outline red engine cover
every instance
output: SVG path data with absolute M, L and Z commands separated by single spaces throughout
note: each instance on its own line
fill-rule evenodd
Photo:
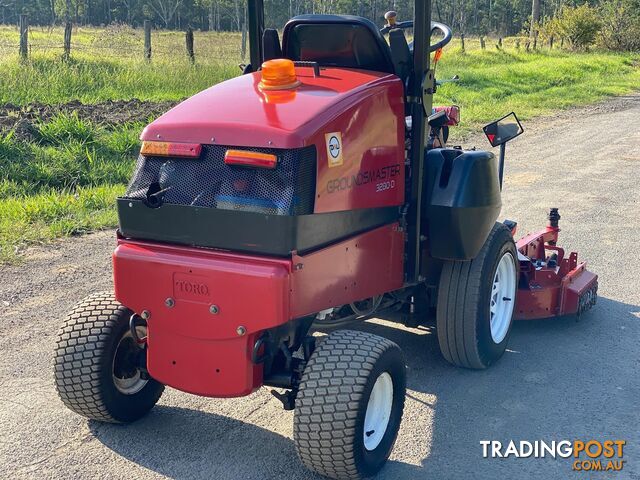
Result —
M 316 191 L 315 213 L 400 205 L 404 202 L 404 143 L 405 137 L 404 114 L 404 91 L 402 82 L 396 75 L 370 71 L 327 67 L 320 70 L 320 76 L 315 76 L 311 67 L 297 67 L 296 72 L 301 85 L 294 90 L 264 92 L 258 87 L 261 77 L 260 71 L 240 76 L 218 84 L 188 99 L 153 122 L 143 131 L 142 140 L 288 149 L 315 145 L 317 154 Z

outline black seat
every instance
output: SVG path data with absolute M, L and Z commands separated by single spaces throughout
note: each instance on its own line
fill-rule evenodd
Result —
M 396 74 L 402 79 L 404 85 L 407 86 L 413 70 L 413 57 L 408 45 L 404 32 L 400 29 L 393 29 L 389 31 L 389 44 L 392 57 Z
M 277 30 L 273 29 L 265 29 L 263 36 L 263 60 L 265 61 L 273 59 L 282 58 L 282 51 L 278 34 Z
M 370 70 L 389 73 L 396 73 L 390 50 L 388 45 L 374 23 L 362 17 L 343 15 L 303 15 L 292 18 L 284 27 L 282 49 L 284 57 L 296 61 L 315 61 L 321 66 L 332 66 Z

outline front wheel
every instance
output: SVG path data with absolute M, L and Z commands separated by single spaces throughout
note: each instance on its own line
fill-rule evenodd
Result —
M 373 475 L 382 468 L 390 454 L 396 439 L 403 411 L 406 386 L 405 362 L 399 347 L 394 343 L 379 336 L 357 331 L 342 330 L 332 333 L 317 347 L 304 371 L 296 403 L 294 418 L 294 440 L 298 456 L 308 468 L 322 475 L 338 479 L 356 479 Z
M 441 351 L 446 360 L 457 366 L 476 369 L 486 368 L 499 359 L 505 351 L 511 329 L 513 313 L 516 297 L 518 273 L 517 252 L 510 230 L 501 223 L 496 223 L 476 258 L 470 261 L 451 261 L 444 264 L 439 285 L 436 318 L 438 339 Z
M 139 367 L 139 358 L 144 352 L 133 337 L 129 328 L 129 320 L 133 312 L 122 305 L 109 293 L 99 293 L 90 296 L 77 305 L 67 318 L 59 334 L 55 354 L 55 384 L 59 395 L 64 404 L 74 412 L 94 420 L 116 423 L 126 423 L 134 421 L 146 414 L 158 401 L 164 390 L 164 386 L 146 375 Z M 144 336 L 144 327 L 138 327 L 138 337 Z

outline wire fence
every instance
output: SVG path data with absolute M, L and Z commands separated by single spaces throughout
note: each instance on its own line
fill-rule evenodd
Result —
M 25 60 L 36 55 L 59 54 L 63 58 L 73 57 L 74 54 L 103 59 L 119 59 L 156 61 L 189 61 L 202 64 L 227 63 L 244 63 L 248 55 L 246 34 L 239 32 L 217 32 L 152 30 L 149 22 L 145 22 L 145 28 L 135 28 L 125 25 L 116 24 L 101 28 L 66 25 L 68 31 L 65 35 L 65 26 L 53 27 L 29 26 L 26 16 L 21 19 L 20 27 L 12 26 L 0 26 L 0 57 L 11 56 L 19 53 Z M 563 40 L 546 39 L 530 38 L 523 36 L 505 37 L 466 37 L 462 35 L 456 37 L 449 48 L 458 48 L 462 50 L 496 50 L 509 49 L 527 51 L 563 48 Z
M 147 31 L 121 25 L 113 25 L 101 28 L 68 27 L 70 35 L 65 35 L 65 26 L 57 27 L 47 27 L 29 26 L 26 20 L 18 29 L 14 26 L 0 26 L 0 58 L 7 57 L 18 54 L 25 60 L 38 55 L 57 54 L 64 58 L 80 55 L 97 57 L 105 60 L 114 59 L 149 60 L 169 61 L 186 60 L 195 63 L 243 63 L 248 55 L 246 36 L 239 32 L 204 32 L 187 30 L 186 32 L 153 30 L 149 26 Z

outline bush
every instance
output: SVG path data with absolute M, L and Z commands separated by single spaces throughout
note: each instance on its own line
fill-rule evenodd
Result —
M 602 27 L 598 41 L 600 45 L 610 50 L 619 51 L 640 51 L 640 1 L 626 0 L 610 0 L 602 5 L 601 9 L 603 22 Z
M 595 42 L 596 37 L 602 26 L 601 19 L 598 10 L 586 4 L 576 7 L 565 7 L 556 18 L 557 23 L 554 27 L 562 37 L 568 40 L 573 49 L 582 50 L 586 50 L 589 46 Z

